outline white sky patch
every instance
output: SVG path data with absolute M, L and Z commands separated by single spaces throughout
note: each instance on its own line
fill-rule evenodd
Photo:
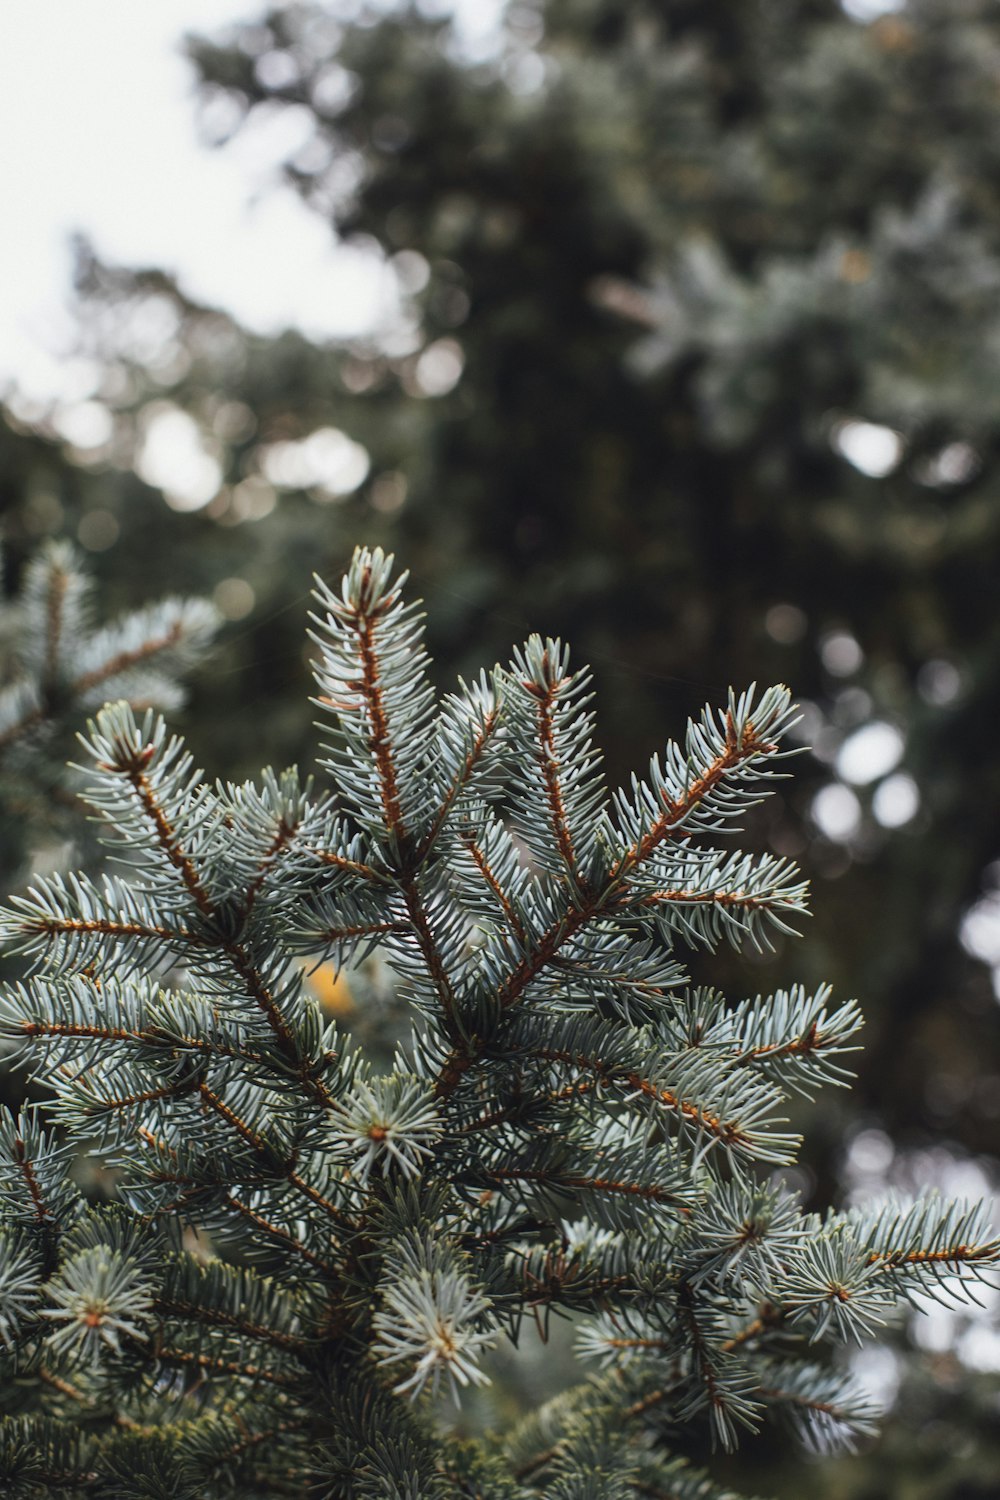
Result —
M 158 403 L 149 409 L 135 467 L 138 474 L 146 483 L 161 488 L 169 505 L 180 512 L 201 509 L 217 494 L 221 481 L 221 470 L 217 459 L 205 449 L 202 431 L 191 416 L 168 403 Z
M 987 895 L 970 908 L 961 925 L 960 934 L 962 944 L 970 955 L 992 966 L 1000 966 L 1000 890 Z
M 841 0 L 842 6 L 845 12 L 854 19 L 864 22 L 869 22 L 883 15 L 895 13 L 905 8 L 906 0 Z
M 372 253 L 336 245 L 329 229 L 286 188 L 269 193 L 278 161 L 304 123 L 294 111 L 265 117 L 221 151 L 207 151 L 196 140 L 192 71 L 179 51 L 184 31 L 211 31 L 254 14 L 254 0 L 48 0 L 4 0 L 0 28 L 0 131 L 8 145 L 0 155 L 0 196 L 11 231 L 0 238 L 0 388 L 12 379 L 40 398 L 63 395 L 61 353 L 72 334 L 66 306 L 71 266 L 67 238 L 78 229 L 92 238 L 100 255 L 125 265 L 157 265 L 177 273 L 190 294 L 231 311 L 252 328 L 266 333 L 294 323 L 313 337 L 354 336 L 393 316 L 397 284 L 395 274 Z
M 848 1159 L 850 1167 L 857 1172 L 880 1177 L 886 1173 L 893 1160 L 895 1150 L 891 1139 L 886 1132 L 876 1128 L 866 1128 L 853 1137 L 848 1150 Z
M 316 430 L 302 441 L 284 441 L 265 446 L 259 450 L 258 459 L 263 475 L 274 486 L 290 489 L 307 489 L 318 491 L 317 498 L 334 498 L 349 494 L 363 482 L 370 470 L 370 460 L 366 449 L 339 429 L 327 427 Z
M 843 779 L 855 785 L 867 785 L 894 770 L 903 755 L 904 741 L 899 730 L 889 723 L 877 720 L 861 726 L 845 740 L 836 757 L 836 770 Z
M 901 1380 L 900 1362 L 898 1356 L 889 1348 L 873 1346 L 868 1346 L 855 1353 L 851 1360 L 852 1371 L 869 1397 L 883 1411 L 890 1407 L 897 1394 Z
M 958 1341 L 958 1353 L 963 1362 L 974 1369 L 985 1372 L 994 1373 L 1000 1371 L 1000 1332 L 982 1321 L 969 1328 Z
M 903 441 L 900 434 L 887 426 L 848 418 L 834 427 L 831 437 L 833 448 L 859 471 L 873 478 L 885 477 L 897 467 L 903 455 Z
M 113 422 L 108 408 L 95 400 L 60 406 L 53 415 L 53 425 L 60 436 L 76 448 L 85 450 L 100 447 L 110 440 L 113 430 Z
M 822 833 L 833 842 L 845 842 L 855 835 L 860 827 L 862 814 L 859 799 L 850 788 L 839 783 L 831 783 L 819 791 L 813 800 L 811 808 L 812 817 Z
M 962 921 L 959 934 L 962 945 L 969 954 L 990 967 L 992 971 L 992 983 L 995 997 L 1000 1003 L 1000 890 L 991 890 L 969 909 Z
M 910 1331 L 915 1343 L 921 1348 L 931 1353 L 944 1353 L 953 1351 L 958 1320 L 954 1312 L 940 1304 L 918 1294 L 915 1301 L 920 1314 L 911 1320 Z
M 920 795 L 918 787 L 913 778 L 903 772 L 889 776 L 876 788 L 872 800 L 872 811 L 877 822 L 883 827 L 890 829 L 902 827 L 913 819 L 920 807 Z

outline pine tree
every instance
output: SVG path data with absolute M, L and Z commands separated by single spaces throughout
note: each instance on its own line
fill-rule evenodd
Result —
M 285 180 L 341 239 L 375 247 L 400 278 L 406 327 L 335 346 L 288 332 L 265 339 L 183 295 L 164 274 L 81 263 L 82 351 L 102 367 L 122 453 L 166 399 L 190 412 L 224 467 L 223 535 L 259 557 L 238 559 L 266 612 L 287 600 L 305 565 L 338 573 L 355 540 L 376 539 L 406 555 L 433 607 L 435 658 L 470 672 L 472 640 L 492 659 L 515 633 L 539 628 L 572 640 L 601 673 L 608 761 L 619 777 L 663 723 L 685 718 L 711 683 L 788 677 L 822 715 L 822 765 L 804 762 L 793 787 L 770 804 L 774 845 L 794 849 L 837 746 L 866 716 L 890 720 L 907 738 L 905 770 L 921 788 L 919 814 L 888 832 L 873 813 L 874 785 L 857 790 L 862 828 L 846 845 L 816 837 L 801 857 L 813 877 L 839 873 L 856 853 L 849 880 L 830 880 L 807 938 L 805 970 L 864 990 L 869 1030 L 854 1103 L 907 1149 L 943 1129 L 970 1154 L 998 1154 L 992 1087 L 982 1068 L 1000 1044 L 989 975 L 956 940 L 964 913 L 992 888 L 1000 789 L 991 761 L 1000 693 L 1000 643 L 993 600 L 998 551 L 1000 226 L 996 193 L 1000 19 L 992 0 L 906 0 L 865 25 L 875 6 L 826 1 L 509 0 L 491 56 L 470 56 L 442 13 L 409 3 L 247 6 L 247 24 L 190 43 L 209 140 L 288 115 Z M 228 529 L 278 450 L 334 425 L 370 451 L 369 479 L 333 509 L 314 505 L 287 467 L 273 515 Z M 884 473 L 862 472 L 847 456 L 864 422 L 882 425 Z M 825 669 L 827 637 L 848 630 L 865 655 L 848 678 Z M 250 665 L 218 685 L 235 726 L 253 692 Z M 831 1177 L 844 1128 L 811 1132 L 812 1162 Z M 138 322 L 171 330 L 144 361 L 133 332 Z M 275 671 L 271 691 L 298 703 L 302 684 Z M 298 759 L 292 736 L 260 758 Z M 224 402 L 243 414 L 231 429 L 217 420 Z M 458 383 L 429 379 L 441 358 Z M 248 735 L 232 733 L 225 764 Z
M 1000 1257 L 979 1208 L 929 1198 L 843 1213 L 805 1214 L 779 1179 L 797 1149 L 781 1112 L 788 1096 L 842 1081 L 861 1021 L 856 1006 L 796 987 L 732 1004 L 686 980 L 682 950 L 767 942 L 805 911 L 805 886 L 790 862 L 720 849 L 718 837 L 781 776 L 794 710 L 785 687 L 731 696 L 650 761 L 648 777 L 609 797 L 592 735 L 589 681 L 559 642 L 532 637 L 510 662 L 437 702 L 428 681 L 420 618 L 381 551 L 359 551 L 340 592 L 318 585 L 314 635 L 329 792 L 289 770 L 247 785 L 207 784 L 160 718 L 117 702 L 98 713 L 85 740 L 92 808 L 106 825 L 122 874 L 38 880 L 4 915 L 5 942 L 33 959 L 33 975 L 4 994 L 0 1030 L 52 1093 L 52 1125 L 37 1110 L 4 1121 L 0 1138 L 1 1475 L 9 1495 L 381 1497 L 667 1497 L 719 1500 L 724 1490 L 671 1452 L 671 1432 L 704 1424 L 723 1449 L 773 1415 L 822 1448 L 869 1432 L 874 1414 L 836 1355 L 919 1295 L 963 1295 Z M 490 1347 L 554 1313 L 575 1317 L 580 1355 L 598 1369 L 511 1431 L 476 1441 L 451 1437 L 433 1397 L 484 1383 Z M 322 1018 L 303 984 L 302 959 L 353 960 L 376 945 L 389 957 L 412 1015 L 413 1035 L 385 1073 Z M 88 1142 L 116 1179 L 111 1201 L 87 1202 L 73 1180 L 74 1156 Z

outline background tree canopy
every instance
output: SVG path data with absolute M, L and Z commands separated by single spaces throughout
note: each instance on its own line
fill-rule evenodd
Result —
M 813 1174 L 825 1198 L 848 1162 L 848 1186 L 872 1162 L 901 1181 L 946 1171 L 945 1160 L 1000 1155 L 1000 1021 L 989 966 L 1000 961 L 1000 759 L 1000 621 L 995 604 L 1000 542 L 1000 18 L 989 0 L 912 0 L 867 20 L 832 1 L 518 0 L 504 8 L 494 46 L 476 50 L 431 6 L 283 5 L 224 36 L 189 40 L 205 137 L 220 146 L 250 120 L 288 114 L 299 132 L 285 175 L 336 234 L 385 259 L 399 283 L 399 317 L 366 339 L 321 347 L 294 332 L 266 340 L 192 300 L 163 271 L 110 267 L 79 247 L 79 346 L 99 361 L 114 434 L 103 447 L 75 454 L 12 401 L 3 443 L 2 500 L 14 567 L 33 538 L 66 523 L 91 537 L 113 603 L 136 603 L 168 587 L 213 592 L 232 619 L 257 600 L 202 672 L 188 715 L 188 736 L 212 771 L 237 776 L 305 753 L 302 579 L 311 568 L 335 577 L 358 539 L 397 547 L 432 606 L 431 644 L 442 679 L 497 653 L 526 628 L 564 635 L 594 665 L 612 776 L 639 765 L 702 701 L 723 702 L 727 682 L 786 680 L 805 707 L 801 737 L 815 748 L 753 834 L 759 845 L 798 857 L 815 881 L 814 918 L 793 959 L 796 974 L 862 997 L 867 1023 L 859 1086 L 809 1119 Z M 198 514 L 177 514 L 136 476 L 153 431 L 186 413 L 223 482 Z M 905 1404 L 942 1419 L 952 1366 L 939 1363 L 937 1388 Z M 886 1471 L 854 1469 L 841 1494 L 888 1494 Z M 906 1488 L 898 1451 L 890 1460 L 899 1494 L 958 1494 L 957 1488 Z M 780 952 L 761 968 L 760 988 L 784 978 L 791 958 Z M 975 1489 L 983 1448 L 962 1470 L 969 1497 Z

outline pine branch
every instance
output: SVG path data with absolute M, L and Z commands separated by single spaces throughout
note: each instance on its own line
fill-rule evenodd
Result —
M 435 707 L 417 616 L 380 552 L 360 552 L 339 595 L 321 585 L 317 675 L 330 734 L 331 796 L 289 771 L 248 785 L 207 785 L 162 721 L 117 705 L 98 714 L 90 734 L 91 799 L 110 831 L 119 874 L 41 879 L 3 915 L 2 938 L 33 970 L 0 1001 L 0 1038 L 31 1067 L 68 1142 L 57 1146 L 31 1114 L 0 1122 L 0 1364 L 23 1373 L 31 1423 L 0 1417 L 0 1479 L 52 1494 L 61 1487 L 222 1498 L 235 1484 L 255 1495 L 397 1496 L 627 1500 L 637 1495 L 724 1500 L 727 1492 L 670 1454 L 671 1431 L 702 1426 L 725 1448 L 772 1415 L 820 1450 L 867 1434 L 872 1414 L 830 1361 L 803 1359 L 804 1344 L 859 1342 L 908 1300 L 969 1297 L 1000 1260 L 981 1209 L 932 1199 L 817 1217 L 756 1169 L 794 1160 L 795 1139 L 783 1130 L 787 1096 L 842 1080 L 861 1020 L 856 1007 L 798 987 L 734 1003 L 686 983 L 680 944 L 761 943 L 804 910 L 805 888 L 790 864 L 716 849 L 715 836 L 773 784 L 792 712 L 785 689 L 733 697 L 722 714 L 709 710 L 624 793 L 607 800 L 592 739 L 588 681 L 558 643 L 532 638 L 507 673 L 485 675 Z M 605 1369 L 534 1413 L 507 1445 L 445 1436 L 421 1392 L 483 1384 L 482 1353 L 533 1317 L 544 1335 L 554 1314 L 575 1316 L 578 1353 Z M 355 1040 L 338 1035 L 302 984 L 303 958 L 345 964 Z M 85 1142 L 112 1176 L 115 1200 L 87 1207 L 71 1179 L 72 1158 Z M 73 600 L 58 590 L 40 594 L 41 659 L 60 660 Z M 414 1029 L 390 1061 L 385 1039 L 405 1008 Z M 108 650 L 101 661 L 117 682 L 124 658 Z M 390 970 L 388 1003 L 367 973 Z
M 0 755 L 42 731 L 64 724 L 71 715 L 100 701 L 96 695 L 128 697 L 136 705 L 157 701 L 173 707 L 181 701 L 178 680 L 202 657 L 219 625 L 217 613 L 201 600 L 168 600 L 152 608 L 132 612 L 116 625 L 94 631 L 91 624 L 90 583 L 73 548 L 64 543 L 48 543 L 28 565 L 17 609 L 18 626 L 12 649 L 20 674 L 2 696 L 0 711 Z

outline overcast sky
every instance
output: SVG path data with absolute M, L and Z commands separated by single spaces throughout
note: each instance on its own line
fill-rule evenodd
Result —
M 256 12 L 255 0 L 0 0 L 0 201 L 4 209 L 0 239 L 0 389 L 12 377 L 28 392 L 42 396 L 59 390 L 59 347 L 69 275 L 68 236 L 77 229 L 87 234 L 104 257 L 127 265 L 152 264 L 175 270 L 191 293 L 227 307 L 252 326 L 268 330 L 294 321 L 315 334 L 358 331 L 372 322 L 379 310 L 380 279 L 356 253 L 334 250 L 329 231 L 286 190 L 253 198 L 269 180 L 294 123 L 251 133 L 234 147 L 213 153 L 199 146 L 195 132 L 191 71 L 178 50 L 185 30 L 209 31 Z
M 88 235 L 104 258 L 128 265 L 157 265 L 177 272 L 191 294 L 225 307 L 254 329 L 270 331 L 293 322 L 314 336 L 360 332 L 392 307 L 392 280 L 378 273 L 369 257 L 334 246 L 329 231 L 287 191 L 260 192 L 275 177 L 275 163 L 296 144 L 294 113 L 268 128 L 245 131 L 224 152 L 207 152 L 196 140 L 191 72 L 179 49 L 184 31 L 209 32 L 264 11 L 264 0 L 0 0 L 0 205 L 0 392 L 12 378 L 29 397 L 59 394 L 69 278 L 68 236 L 79 230 Z M 422 0 L 430 10 L 445 6 L 457 12 L 467 48 L 489 47 L 501 0 Z M 864 18 L 899 5 L 902 0 L 844 0 L 848 10 Z

